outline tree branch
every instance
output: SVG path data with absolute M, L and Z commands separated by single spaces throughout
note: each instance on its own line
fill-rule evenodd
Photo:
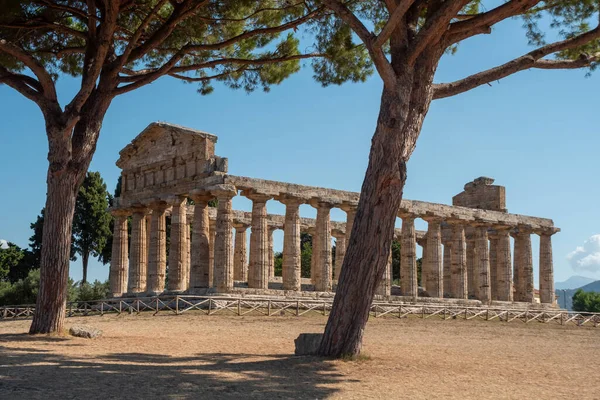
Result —
M 600 26 L 596 28 L 572 38 L 550 44 L 539 48 L 497 67 L 489 69 L 454 82 L 434 85 L 434 99 L 449 97 L 465 92 L 477 87 L 508 76 L 520 71 L 531 68 L 550 69 L 558 69 L 565 68 L 569 69 L 586 67 L 600 60 L 600 55 L 589 56 L 583 55 L 576 60 L 548 60 L 542 58 L 554 53 L 579 47 L 593 40 L 600 38 Z
M 467 38 L 477 34 L 489 32 L 492 26 L 508 18 L 524 13 L 537 5 L 542 0 L 511 0 L 489 11 L 475 15 L 468 19 L 457 22 L 451 24 L 448 32 L 449 44 L 457 43 Z
M 0 52 L 10 55 L 20 61 L 34 73 L 43 89 L 43 93 L 45 97 L 52 101 L 57 101 L 57 96 L 55 86 L 51 76 L 41 64 L 33 57 L 18 47 L 10 43 L 4 39 L 0 39 Z
M 450 0 L 443 3 L 426 21 L 424 25 L 420 30 L 410 48 L 407 59 L 409 65 L 413 65 L 421 53 L 432 43 L 440 39 L 447 30 L 450 22 L 471 0 L 458 0 L 450 1 Z
M 224 58 L 210 61 L 205 63 L 185 66 L 175 67 L 176 62 L 171 62 L 171 60 L 156 70 L 140 75 L 134 71 L 129 72 L 134 74 L 134 78 L 127 78 L 127 81 L 134 81 L 127 85 L 119 87 L 114 90 L 114 95 L 120 95 L 151 83 L 162 76 L 172 74 L 202 69 L 213 68 L 217 66 L 226 64 L 249 65 L 264 65 L 302 59 L 318 57 L 324 55 L 312 53 L 310 54 L 303 54 L 267 59 L 252 59 Z
M 338 0 L 323 0 L 323 3 L 329 8 L 353 30 L 365 45 L 371 56 L 373 62 L 384 83 L 389 89 L 393 89 L 396 84 L 396 75 L 391 65 L 380 47 L 375 47 L 374 44 L 376 37 L 373 33 L 369 32 L 364 25 L 356 15 L 342 3 Z
M 24 96 L 33 101 L 41 107 L 45 100 L 44 95 L 40 92 L 43 90 L 41 84 L 35 79 L 25 75 L 13 73 L 0 65 L 0 82 L 7 85 L 16 90 Z
M 396 28 L 409 9 L 416 0 L 404 0 L 399 4 L 397 5 L 391 14 L 387 22 L 382 30 L 377 37 L 374 43 L 373 47 L 380 47 L 389 39 L 393 32 Z
M 119 6 L 120 2 L 114 1 L 106 2 L 104 18 L 98 29 L 93 28 L 96 33 L 90 40 L 85 57 L 81 86 L 79 91 L 65 108 L 65 113 L 68 121 L 78 118 L 78 115 L 82 107 L 96 86 L 97 81 L 111 47 L 112 43 L 112 38 L 116 29 L 119 12 Z M 93 19 L 89 22 L 95 24 Z M 66 124 L 70 125 L 70 121 Z

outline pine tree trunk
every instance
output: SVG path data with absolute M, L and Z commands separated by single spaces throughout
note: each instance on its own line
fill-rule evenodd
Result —
M 319 351 L 322 356 L 340 357 L 348 355 L 353 356 L 360 354 L 364 329 L 367 321 L 374 294 L 383 276 L 391 249 L 394 227 L 401 200 L 406 179 L 406 163 L 415 147 L 425 114 L 431 101 L 431 80 L 426 79 L 408 87 L 401 87 L 394 91 L 384 89 L 381 100 L 381 106 L 376 129 L 372 142 L 368 166 L 361 191 L 361 194 L 334 301 Z M 414 78 L 410 76 L 398 82 L 412 82 Z
M 62 174 L 48 174 L 47 195 L 41 256 L 40 275 L 40 284 L 34 317 L 30 330 L 30 334 L 59 332 L 64 324 L 70 257 L 72 224 L 77 190 L 79 186 L 79 177 L 74 173 L 68 171 Z
M 73 128 L 65 127 L 60 115 L 46 115 L 46 127 L 49 144 L 48 160 L 49 164 L 47 179 L 47 193 L 43 231 L 40 271 L 40 285 L 36 303 L 36 307 L 29 333 L 34 334 L 61 332 L 64 324 L 67 295 L 73 215 L 78 191 L 87 171 L 95 150 L 103 119 L 112 99 L 107 94 L 96 91 L 91 95 L 81 111 L 81 117 Z
M 89 251 L 84 251 L 82 256 L 83 272 L 82 280 L 81 282 L 82 284 L 87 282 L 88 263 L 89 259 Z

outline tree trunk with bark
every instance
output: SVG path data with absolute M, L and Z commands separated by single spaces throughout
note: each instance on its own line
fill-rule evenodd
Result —
M 331 312 L 319 350 L 319 355 L 334 357 L 355 356 L 360 353 L 363 334 L 375 292 L 383 276 L 391 249 L 396 218 L 400 205 L 407 175 L 406 164 L 413 151 L 431 100 L 433 74 L 436 64 L 419 65 L 412 71 L 398 74 L 397 87 L 390 89 L 384 86 L 377 126 L 373 137 L 368 166 L 361 190 L 360 198 Z
M 103 119 L 112 98 L 95 91 L 90 97 L 81 110 L 81 116 L 73 128 L 66 127 L 60 123 L 62 117 L 45 113 L 47 134 L 49 142 L 47 188 L 40 270 L 40 286 L 37 298 L 35 311 L 29 334 L 35 334 L 61 332 L 64 324 L 68 284 L 72 227 L 76 198 L 94 153 Z
M 82 256 L 83 272 L 82 280 L 81 282 L 82 284 L 87 282 L 87 277 L 89 258 L 89 251 L 84 251 Z

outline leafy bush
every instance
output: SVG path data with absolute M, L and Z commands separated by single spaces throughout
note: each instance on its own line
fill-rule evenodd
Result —
M 573 296 L 573 307 L 572 305 L 574 311 L 593 312 L 600 312 L 600 293 L 590 292 L 586 292 L 581 289 L 578 289 Z
M 40 275 L 39 268 L 28 273 L 27 277 L 12 284 L 9 282 L 0 281 L 0 306 L 7 305 L 14 305 L 35 304 L 39 287 Z M 110 297 L 109 283 L 96 280 L 93 284 L 86 283 L 82 284 L 75 283 L 72 279 L 69 279 L 67 298 L 67 302 L 76 301 L 91 301 Z

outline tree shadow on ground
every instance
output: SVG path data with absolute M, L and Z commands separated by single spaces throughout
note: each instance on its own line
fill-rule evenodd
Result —
M 68 356 L 25 348 L 18 349 L 5 347 L 0 344 L 0 398 L 5 399 L 147 399 L 236 399 L 240 398 L 291 399 L 320 399 L 329 397 L 337 392 L 341 383 L 347 380 L 337 372 L 331 361 L 313 357 L 303 357 L 287 355 L 241 354 L 200 354 L 183 357 L 175 357 L 161 354 L 115 353 L 88 357 L 84 352 L 76 356 Z M 0 335 L 0 343 L 6 339 L 5 335 Z

